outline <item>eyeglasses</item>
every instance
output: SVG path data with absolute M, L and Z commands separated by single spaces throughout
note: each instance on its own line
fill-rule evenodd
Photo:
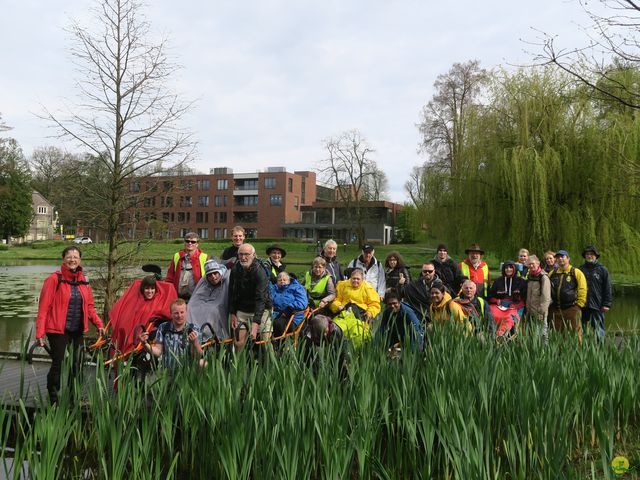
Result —
M 422 273 L 433 273 L 436 271 L 434 270 L 428 270 L 424 269 L 423 268 Z
M 252 253 L 238 253 L 237 256 L 240 257 L 247 257 L 252 255 Z
M 199 242 L 196 240 L 186 240 L 183 242 L 190 244 L 196 244 Z

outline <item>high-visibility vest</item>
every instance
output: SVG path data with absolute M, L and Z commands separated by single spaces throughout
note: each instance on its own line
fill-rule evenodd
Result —
M 330 275 L 325 275 L 311 288 L 312 279 L 309 271 L 305 273 L 305 289 L 307 290 L 309 297 L 315 300 L 322 299 L 326 294 L 326 289 L 327 285 Z
M 468 264 L 464 261 L 459 263 L 460 268 L 463 275 L 472 280 L 478 285 L 483 284 L 483 289 L 482 296 L 486 297 L 488 292 L 489 273 L 489 269 L 485 261 L 484 265 L 479 269 L 483 275 L 482 283 L 477 281 L 471 277 L 471 270 Z M 478 292 L 479 296 L 482 292 Z M 478 270 L 473 270 L 477 272 Z
M 201 252 L 199 255 L 200 271 L 201 277 L 204 277 L 204 270 L 205 272 L 204 265 L 207 260 L 207 256 L 205 253 Z M 178 264 L 180 260 L 180 253 L 179 251 L 174 254 L 174 271 L 177 272 L 178 270 Z

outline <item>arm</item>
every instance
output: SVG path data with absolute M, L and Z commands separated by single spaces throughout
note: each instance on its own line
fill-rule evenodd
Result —
M 192 345 L 193 354 L 195 358 L 200 358 L 203 356 L 203 352 L 200 341 L 200 331 L 196 325 L 191 325 L 191 331 L 188 336 L 188 338 Z
M 292 285 L 294 285 L 293 292 L 293 296 L 294 298 L 292 306 L 294 310 L 304 310 L 308 305 L 308 299 L 305 288 L 297 282 L 293 280 Z
M 380 312 L 381 306 L 380 296 L 377 291 L 372 288 L 367 282 L 363 282 L 365 288 L 367 300 L 367 305 L 366 314 L 372 319 L 376 317 Z
M 163 351 L 162 335 L 159 329 L 156 335 L 156 341 L 153 345 L 148 342 L 149 334 L 148 332 L 144 332 L 140 334 L 139 338 L 140 342 L 142 342 L 144 350 L 151 354 L 153 356 L 157 358 L 161 356 Z
M 379 295 L 380 298 L 384 298 L 386 289 L 386 279 L 384 269 L 382 263 L 378 263 L 378 272 L 377 285 L 376 290 Z
M 175 276 L 175 263 L 173 259 L 172 259 L 169 266 L 167 270 L 167 273 L 164 281 L 174 284 Z
M 582 308 L 586 305 L 587 293 L 587 285 L 586 278 L 583 272 L 577 268 L 574 268 L 574 272 L 576 279 L 577 283 L 576 298 L 575 304 L 581 308 Z
M 97 313 L 95 309 L 94 299 L 91 288 L 88 284 L 86 287 L 87 297 L 87 306 L 88 318 L 91 323 L 97 328 L 100 335 L 104 334 L 104 326 L 103 322 Z
M 329 276 L 325 292 L 327 294 L 319 303 L 319 308 L 323 308 L 327 305 L 331 303 L 336 297 L 336 288 L 332 278 Z
M 612 285 L 608 270 L 604 267 L 602 267 L 603 275 L 603 286 L 602 307 L 603 311 L 607 311 L 611 308 L 612 304 Z
M 263 269 L 260 265 L 255 265 L 253 273 L 256 285 L 254 298 L 255 302 L 255 308 L 254 312 L 253 323 L 257 324 L 261 324 L 263 314 L 266 307 L 266 298 L 270 296 L 269 287 L 270 283 L 269 279 Z
M 549 278 L 544 274 L 540 281 L 541 283 L 541 292 L 540 307 L 543 312 L 547 311 L 551 303 L 552 298 L 551 297 L 551 283 Z
M 336 297 L 329 306 L 332 312 L 336 313 L 344 309 L 344 305 L 343 301 L 344 297 L 344 283 L 342 282 L 347 282 L 347 280 L 339 281 L 336 288 Z
M 42 340 L 41 345 L 44 341 L 45 331 L 47 317 L 52 306 L 54 297 L 56 292 L 57 282 L 57 276 L 52 273 L 45 281 L 41 290 L 36 321 L 36 340 Z

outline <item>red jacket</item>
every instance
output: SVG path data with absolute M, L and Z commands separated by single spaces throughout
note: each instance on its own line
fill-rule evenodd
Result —
M 78 267 L 74 273 L 63 264 L 60 270 L 55 272 L 45 280 L 41 291 L 36 322 L 36 338 L 43 338 L 46 333 L 64 333 L 65 329 L 68 306 L 71 294 L 71 284 L 64 282 L 58 282 L 58 276 L 67 281 L 86 281 L 82 271 L 82 267 Z M 92 292 L 90 285 L 79 284 L 78 288 L 82 298 L 83 324 L 83 332 L 88 331 L 88 321 L 92 322 L 97 328 L 103 328 L 103 323 L 95 310 Z
M 167 271 L 165 281 L 172 283 L 177 291 L 179 291 L 180 273 L 181 273 L 183 260 L 186 253 L 184 250 L 181 250 L 175 254 Z M 190 256 L 190 261 L 195 285 L 202 277 L 202 271 L 201 267 L 207 259 L 207 255 L 203 253 L 200 249 L 196 249 Z M 179 255 L 177 259 L 175 255 Z

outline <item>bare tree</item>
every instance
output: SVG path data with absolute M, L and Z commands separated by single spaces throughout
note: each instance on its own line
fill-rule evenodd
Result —
M 361 245 L 364 240 L 364 230 L 363 226 L 364 214 L 363 203 L 371 177 L 380 172 L 375 162 L 370 157 L 374 151 L 359 131 L 355 129 L 343 132 L 339 135 L 324 140 L 324 146 L 328 153 L 328 157 L 323 160 L 319 172 L 326 182 L 335 186 L 337 199 L 342 202 L 350 222 L 355 225 L 355 232 Z
M 376 201 L 384 200 L 386 198 L 388 187 L 388 179 L 386 173 L 380 169 L 374 162 L 371 167 L 370 172 L 365 178 L 363 189 L 362 198 L 363 200 Z
M 77 91 L 78 97 L 65 112 L 46 112 L 45 117 L 57 127 L 61 135 L 75 141 L 80 147 L 89 151 L 91 160 L 98 163 L 99 182 L 87 185 L 85 206 L 89 209 L 95 204 L 100 209 L 95 218 L 100 219 L 100 227 L 105 230 L 108 246 L 104 253 L 106 266 L 105 283 L 105 312 L 113 304 L 118 289 L 117 266 L 129 261 L 130 251 L 126 250 L 120 223 L 130 205 L 130 192 L 132 181 L 137 175 L 151 171 L 158 172 L 186 161 L 193 150 L 191 135 L 180 127 L 180 121 L 191 104 L 181 102 L 176 94 L 167 87 L 167 82 L 178 68 L 167 56 L 165 39 L 151 42 L 149 27 L 142 13 L 142 4 L 135 0 L 97 0 L 94 22 L 87 27 L 74 22 L 69 29 L 74 43 L 70 51 L 78 70 Z
M 557 35 L 544 34 L 540 45 L 542 52 L 536 56 L 537 63 L 552 64 L 567 72 L 589 87 L 601 98 L 611 100 L 631 109 L 640 109 L 640 91 L 637 78 L 629 82 L 620 73 L 630 69 L 637 70 L 640 63 L 640 3 L 634 0 L 599 0 L 595 3 L 579 0 L 578 2 L 591 19 L 591 24 L 585 29 L 590 39 L 587 45 L 569 48 L 558 48 L 556 44 Z M 597 5 L 605 9 L 598 11 Z
M 2 118 L 2 114 L 0 112 L 0 132 L 11 130 L 12 127 L 8 126 L 3 120 Z
M 474 106 L 488 78 L 487 70 L 480 68 L 478 60 L 472 60 L 464 63 L 455 63 L 447 73 L 439 75 L 434 83 L 435 93 L 432 99 L 423 107 L 421 121 L 418 125 L 419 130 L 422 135 L 421 150 L 431 155 L 431 161 L 446 166 L 452 176 L 456 176 L 462 160 L 461 153 L 467 129 L 467 114 Z

